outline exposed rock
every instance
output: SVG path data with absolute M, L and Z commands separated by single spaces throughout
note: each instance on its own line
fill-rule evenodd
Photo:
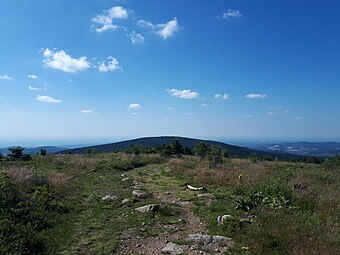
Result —
M 176 255 L 183 254 L 184 252 L 184 251 L 181 247 L 180 245 L 170 242 L 168 243 L 167 243 L 165 247 L 162 249 L 162 253 Z
M 234 241 L 230 238 L 228 237 L 216 235 L 215 234 L 212 238 L 212 242 L 213 244 L 217 244 L 221 246 L 225 246 L 229 248 L 233 246 L 234 245 Z
M 122 200 L 122 204 L 126 204 L 130 202 L 130 199 L 125 198 L 127 199 Z
M 133 190 L 132 194 L 133 194 L 135 198 L 140 199 L 145 198 L 147 197 L 145 192 L 144 192 L 140 190 Z
M 218 225 L 223 225 L 224 221 L 227 219 L 233 218 L 232 217 L 232 216 L 228 214 L 220 216 L 217 217 L 217 221 Z
M 188 189 L 196 191 L 206 190 L 207 189 L 206 186 L 199 187 L 195 187 L 191 185 L 188 183 L 185 184 L 185 185 Z
M 143 213 L 148 212 L 158 212 L 160 209 L 160 205 L 158 204 L 148 204 L 150 205 L 146 205 L 141 207 L 136 208 L 135 210 Z
M 196 244 L 205 245 L 206 245 L 212 242 L 212 236 L 208 235 L 200 234 L 189 234 L 186 240 L 190 242 L 192 242 Z
M 125 182 L 129 180 L 129 177 L 125 177 L 127 178 L 124 178 L 120 181 Z
M 111 202 L 118 199 L 119 198 L 115 195 L 111 193 L 112 194 L 109 194 L 102 198 L 102 200 L 107 202 Z

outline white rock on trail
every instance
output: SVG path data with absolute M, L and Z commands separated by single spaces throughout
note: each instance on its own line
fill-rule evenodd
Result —
M 184 253 L 184 251 L 181 247 L 180 245 L 170 242 L 162 249 L 162 253 L 175 255 L 179 255 Z

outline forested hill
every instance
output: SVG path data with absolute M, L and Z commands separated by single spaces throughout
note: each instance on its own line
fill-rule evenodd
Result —
M 113 143 L 106 144 L 88 147 L 84 147 L 60 152 L 58 153 L 62 153 L 69 152 L 75 154 L 82 154 L 86 153 L 90 149 L 94 149 L 96 153 L 101 153 L 114 152 L 119 150 L 123 150 L 127 149 L 133 145 L 137 145 L 145 147 L 153 147 L 170 144 L 175 138 L 185 147 L 192 149 L 198 143 L 202 141 L 206 142 L 208 146 L 209 145 L 216 145 L 228 150 L 229 156 L 235 156 L 246 157 L 255 154 L 258 156 L 270 156 L 273 158 L 277 158 L 281 160 L 293 159 L 297 156 L 289 154 L 265 152 L 247 148 L 228 144 L 220 142 L 215 141 L 181 137 L 169 136 L 164 136 L 160 137 L 147 137 Z

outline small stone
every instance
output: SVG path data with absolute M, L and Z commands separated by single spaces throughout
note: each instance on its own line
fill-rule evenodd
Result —
M 129 177 L 125 177 L 127 178 L 124 178 L 120 181 L 125 182 L 129 180 Z
M 119 198 L 115 195 L 111 193 L 112 194 L 109 194 L 102 198 L 102 200 L 107 202 L 111 202 L 118 199 Z
M 135 198 L 139 199 L 146 198 L 147 197 L 145 193 L 146 192 L 144 192 L 140 190 L 133 190 L 132 194 L 136 197 Z
M 130 202 L 130 199 L 125 198 L 127 199 L 122 200 L 122 204 L 126 204 Z
M 135 210 L 143 213 L 148 212 L 158 212 L 160 208 L 160 205 L 156 204 L 149 204 L 151 205 L 147 205 L 140 207 L 136 208 Z
M 212 242 L 212 236 L 208 235 L 200 234 L 189 234 L 186 240 L 190 242 L 196 243 L 197 244 L 206 245 Z
M 181 247 L 180 245 L 170 242 L 168 243 L 167 243 L 165 247 L 162 249 L 162 253 L 166 254 L 179 255 L 184 253 L 184 251 Z

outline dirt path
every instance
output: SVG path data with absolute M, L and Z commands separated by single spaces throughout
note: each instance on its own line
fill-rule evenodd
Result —
M 171 241 L 178 241 L 183 242 L 189 234 L 206 234 L 207 232 L 205 225 L 200 218 L 195 215 L 192 211 L 195 205 L 188 201 L 183 201 L 179 195 L 168 191 L 175 187 L 166 187 L 165 189 L 154 194 L 154 198 L 158 200 L 161 203 L 169 204 L 170 203 L 180 205 L 180 218 L 185 223 L 183 229 L 176 224 L 169 225 L 167 224 L 162 224 L 158 222 L 154 222 L 154 227 L 162 231 L 156 236 L 134 236 L 134 229 L 128 229 L 121 234 L 120 246 L 118 250 L 119 254 L 162 254 L 162 249 Z M 200 251 L 198 246 L 192 245 L 181 245 L 181 247 L 185 253 L 190 255 L 199 254 L 209 254 L 202 251 Z M 134 181 L 135 188 L 137 187 L 157 185 L 157 183 L 150 183 L 146 181 L 142 184 L 138 181 Z M 170 179 L 168 183 L 171 183 Z M 141 227 L 140 225 L 135 227 Z

